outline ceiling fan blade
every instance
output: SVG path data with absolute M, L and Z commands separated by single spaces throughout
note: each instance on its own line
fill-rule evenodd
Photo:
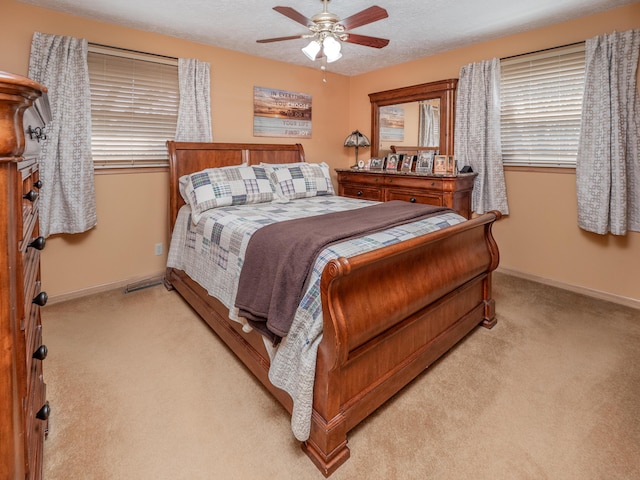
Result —
M 339 22 L 341 24 L 348 30 L 356 28 L 388 17 L 388 13 L 385 9 L 378 6 L 372 6 Z
M 294 9 L 290 7 L 282 6 L 277 6 L 272 8 L 279 13 L 307 27 L 314 24 L 312 20 L 308 18 Z
M 343 41 L 350 43 L 362 45 L 375 48 L 382 48 L 388 45 L 389 41 L 390 40 L 382 38 L 360 35 L 355 34 L 351 33 L 348 33 L 348 37 Z
M 268 43 L 282 41 L 296 39 L 303 38 L 303 35 L 297 35 L 293 36 L 280 37 L 265 39 L 257 40 L 257 43 Z

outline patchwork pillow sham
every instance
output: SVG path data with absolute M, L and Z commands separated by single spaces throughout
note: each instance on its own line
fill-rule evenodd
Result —
M 334 195 L 335 193 L 331 180 L 328 166 L 326 163 L 312 164 L 305 163 L 289 166 L 279 166 L 273 169 L 265 165 L 276 194 L 281 199 L 288 200 L 326 195 Z
M 189 180 L 190 175 L 184 175 L 179 178 L 179 191 L 181 196 L 187 204 L 189 200 L 187 197 L 185 190 L 187 184 Z M 236 169 L 240 167 L 244 167 L 248 166 L 248 163 L 244 162 L 238 165 L 232 165 L 212 168 L 212 169 L 219 170 Z M 210 170 L 206 169 L 202 171 Z
M 192 221 L 197 224 L 204 212 L 210 209 L 224 206 L 250 204 L 270 202 L 274 199 L 274 192 L 265 168 L 257 166 L 242 166 L 231 168 L 213 168 L 186 175 L 183 197 L 190 206 L 192 211 Z

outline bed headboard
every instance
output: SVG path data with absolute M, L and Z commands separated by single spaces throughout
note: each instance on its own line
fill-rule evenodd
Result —
M 179 210 L 184 203 L 179 191 L 179 178 L 184 175 L 205 169 L 246 163 L 252 166 L 261 162 L 268 163 L 291 163 L 305 161 L 304 151 L 301 144 L 271 144 L 183 142 L 167 141 L 167 147 L 169 156 L 170 188 L 169 196 L 170 202 L 170 228 L 172 229 Z

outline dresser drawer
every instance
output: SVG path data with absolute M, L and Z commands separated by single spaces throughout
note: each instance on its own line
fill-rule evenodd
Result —
M 18 246 L 20 251 L 24 252 L 27 245 L 37 233 L 37 223 L 39 199 L 39 185 L 40 187 L 38 167 L 36 161 L 29 161 L 21 162 L 20 167 L 22 182 L 22 230 L 19 234 L 20 241 Z
M 41 468 L 43 447 L 43 441 L 48 431 L 48 420 L 50 408 L 46 399 L 46 386 L 43 379 L 42 368 L 38 361 L 33 363 L 31 375 L 31 381 L 29 385 L 26 413 L 27 415 L 26 422 L 27 428 L 26 428 L 29 462 L 34 471 L 39 472 Z
M 396 176 L 389 176 L 385 178 L 385 186 L 390 187 L 400 187 L 412 189 L 418 189 L 424 191 L 442 192 L 443 188 L 443 180 L 439 178 L 429 177 L 425 177 L 403 176 L 400 175 Z
M 355 172 L 350 172 L 346 173 L 342 172 L 338 172 L 338 179 L 339 183 L 348 183 L 361 185 L 366 186 L 377 187 L 382 186 L 384 182 L 384 178 L 382 175 L 376 174 L 359 173 Z
M 340 195 L 350 197 L 363 199 L 377 201 L 383 201 L 383 193 L 381 189 L 368 188 L 366 187 L 355 185 L 341 185 L 340 191 Z
M 33 318 L 32 322 L 38 325 L 30 331 L 31 335 L 28 336 L 26 352 L 28 379 L 28 385 L 31 385 L 32 377 L 35 375 L 42 375 L 43 366 L 42 364 L 48 353 L 47 347 L 42 344 L 42 327 L 39 323 L 40 318 Z M 34 309 L 34 313 L 36 313 L 38 309 Z
M 46 125 L 51 119 L 51 114 L 46 94 L 34 101 L 33 105 L 24 112 L 23 119 L 23 126 L 25 137 L 25 146 L 23 154 L 23 158 L 36 158 L 40 151 L 42 142 L 46 139 Z
M 443 206 L 442 195 L 430 195 L 426 192 L 420 192 L 420 194 L 416 194 L 415 192 L 410 192 L 399 190 L 387 189 L 386 201 L 399 200 L 415 203 L 425 204 L 437 206 Z

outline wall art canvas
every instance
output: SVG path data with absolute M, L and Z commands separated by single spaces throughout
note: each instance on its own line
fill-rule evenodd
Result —
M 312 128 L 312 95 L 301 93 L 256 86 L 254 90 L 254 110 L 253 135 L 258 137 L 311 138 Z

